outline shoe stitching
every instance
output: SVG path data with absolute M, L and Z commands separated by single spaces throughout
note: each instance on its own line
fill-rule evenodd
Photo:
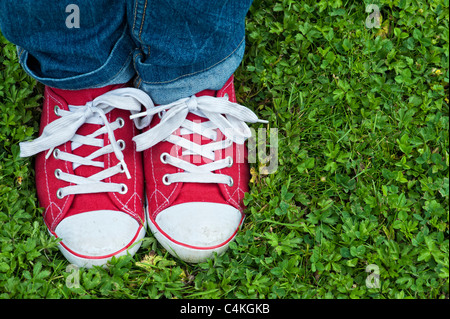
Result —
M 178 188 L 181 183 L 176 183 L 176 184 L 168 198 L 167 197 L 167 202 L 163 203 L 162 205 L 158 207 L 158 204 L 154 214 L 158 214 L 159 213 L 166 207 L 170 204 L 170 200 L 174 193 Z M 177 145 L 176 144 L 176 149 L 177 157 L 179 158 L 178 154 L 181 147 Z M 181 168 L 176 171 L 181 172 Z M 153 160 L 153 155 L 152 158 Z M 154 174 L 153 176 L 155 176 Z
M 178 186 L 179 185 L 176 185 L 169 196 L 170 197 L 166 197 L 159 189 L 158 191 L 158 184 L 156 180 L 156 176 L 154 168 L 153 153 L 153 147 L 150 151 L 151 155 L 150 154 L 150 159 L 152 170 L 152 174 L 155 187 L 155 190 L 150 198 L 155 194 L 156 208 L 154 213 L 157 214 L 161 211 L 162 211 L 162 209 L 170 204 L 170 199 L 174 192 Z M 162 203 L 158 205 L 158 197 L 156 194 L 157 192 L 161 194 L 164 198 L 166 200 Z M 178 155 L 178 150 L 179 148 L 177 145 L 177 153 Z
M 49 177 L 47 168 L 48 162 L 46 159 L 44 162 L 45 163 L 44 168 L 47 187 L 47 191 L 49 198 L 50 205 L 49 207 L 53 204 L 59 209 L 59 213 L 55 216 L 54 216 L 52 208 L 52 214 L 53 220 L 51 224 L 52 231 L 56 226 L 63 219 L 59 217 L 63 214 L 63 213 L 69 199 L 69 197 L 67 197 L 63 204 L 64 205 L 60 208 L 58 204 L 52 201 L 48 181 L 49 183 Z M 54 101 L 58 106 L 63 107 L 63 104 L 53 95 L 51 91 L 47 89 L 47 94 L 49 98 L 47 101 L 47 106 L 46 106 L 48 118 L 47 118 L 49 125 L 50 121 L 50 114 L 51 110 L 50 103 L 50 99 L 54 100 Z M 67 162 L 63 162 L 67 172 L 69 169 Z M 63 147 L 65 152 L 67 152 L 67 142 Z
M 154 148 L 150 149 L 150 159 L 152 175 L 153 178 L 155 193 L 157 189 L 157 184 L 156 180 L 154 167 L 153 160 L 153 149 Z M 158 207 L 158 199 L 156 195 L 155 196 L 156 207 Z
M 239 207 L 240 207 L 240 192 L 238 192 L 237 197 L 238 197 L 237 202 L 234 198 L 235 195 L 237 191 L 242 191 L 240 187 L 241 177 L 241 167 L 242 166 L 238 165 L 238 182 L 237 184 L 238 186 L 231 195 L 229 191 L 228 190 L 229 187 L 226 186 L 224 187 L 229 197 L 229 200 L 233 202 Z M 223 88 L 222 88 L 221 92 L 225 93 L 228 88 L 233 84 L 233 81 L 229 81 L 229 83 Z M 231 93 L 230 100 L 234 101 L 236 98 L 234 89 L 231 89 Z M 235 148 L 238 152 L 237 157 L 239 160 L 241 157 L 241 151 L 240 147 L 236 146 Z
M 150 201 L 154 195 L 155 197 L 155 201 L 157 201 L 157 197 L 158 193 L 165 199 L 163 200 L 167 202 L 169 201 L 165 195 L 159 190 L 155 189 L 151 195 L 150 196 Z
M 129 208 L 127 204 L 132 197 L 136 194 L 136 190 L 135 188 L 132 196 L 131 196 L 129 200 L 125 203 L 120 199 L 119 198 L 116 193 L 112 193 L 112 196 L 117 200 L 120 205 L 122 205 L 121 209 L 123 209 L 125 210 L 136 219 L 139 219 L 139 215 L 135 213 L 132 209 Z M 111 155 L 109 152 L 107 155 L 107 160 L 110 167 L 111 165 Z M 111 121 L 111 114 L 107 114 L 107 118 L 110 123 Z M 109 182 L 112 182 L 112 177 L 109 177 Z M 135 171 L 136 173 L 136 163 L 134 163 Z
M 141 220 L 141 216 L 134 211 L 132 210 L 128 207 L 128 203 L 132 200 L 135 202 L 136 202 L 135 198 L 140 198 L 139 194 L 136 192 L 134 192 L 133 195 L 131 195 L 129 199 L 121 208 L 128 211 L 130 215 L 131 215 L 137 220 Z
M 137 153 L 133 148 L 133 153 L 134 169 L 135 175 L 137 172 L 137 163 L 136 154 L 137 156 L 136 152 Z M 134 192 L 136 195 L 137 191 L 137 178 L 134 178 Z M 132 130 L 133 136 L 136 136 L 136 130 L 134 125 L 132 125 Z M 134 211 L 138 210 L 137 209 L 137 203 L 136 198 L 135 196 L 134 205 Z
M 225 190 L 225 191 L 228 195 L 228 201 L 230 201 L 234 203 L 237 207 L 240 207 L 239 203 L 233 198 L 228 189 L 230 188 L 232 188 L 226 185 L 223 187 Z M 240 178 L 241 180 L 240 171 L 240 164 L 238 167 L 238 181 L 237 186 L 238 184 L 238 190 L 240 187 Z M 240 154 L 240 149 L 239 147 L 235 147 L 238 153 Z M 235 191 L 233 194 L 234 195 Z
M 234 197 L 235 193 L 239 190 L 240 191 L 242 191 L 240 187 L 241 177 L 241 167 L 238 162 L 238 184 L 237 182 L 238 187 L 235 190 L 230 196 L 229 192 L 230 197 Z M 236 149 L 238 153 L 237 155 L 237 159 L 241 160 L 241 149 L 240 147 L 236 145 L 235 149 Z M 231 95 L 233 95 L 229 98 L 234 101 L 236 99 L 234 87 L 232 87 L 231 91 Z M 222 92 L 225 92 L 233 83 L 233 81 L 229 81 L 229 82 L 222 90 Z M 240 194 L 238 191 L 237 198 L 238 196 L 238 200 L 237 202 L 239 207 L 240 207 L 239 202 L 240 204 Z
M 220 91 L 224 93 L 225 93 L 225 92 L 228 88 L 229 87 L 233 84 L 233 81 L 229 81 L 229 83 Z M 231 91 L 232 95 L 229 99 L 233 101 L 236 100 L 235 91 L 232 87 Z M 224 94 L 223 95 L 224 97 Z

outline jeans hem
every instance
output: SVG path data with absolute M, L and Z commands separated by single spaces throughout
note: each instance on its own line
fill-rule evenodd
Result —
M 91 72 L 75 76 L 64 78 L 52 78 L 41 75 L 37 72 L 30 69 L 28 65 L 29 57 L 29 52 L 21 48 L 18 48 L 19 55 L 19 61 L 25 71 L 32 77 L 43 84 L 55 88 L 69 90 L 78 90 L 92 88 L 97 88 L 115 84 L 120 84 L 125 83 L 131 80 L 135 74 L 132 61 L 132 56 L 134 43 L 127 33 L 126 27 L 123 33 L 113 48 L 106 62 L 99 68 Z
M 154 72 L 163 72 L 163 67 L 155 71 L 154 66 L 137 63 L 135 56 L 135 68 L 137 72 L 137 76 L 134 81 L 134 86 L 146 92 L 156 104 L 167 104 L 175 101 L 179 99 L 191 96 L 204 90 L 220 90 L 239 66 L 244 55 L 245 47 L 245 40 L 243 39 L 235 49 L 227 56 L 223 59 L 202 70 L 181 75 L 172 80 L 156 82 L 151 82 L 151 76 Z

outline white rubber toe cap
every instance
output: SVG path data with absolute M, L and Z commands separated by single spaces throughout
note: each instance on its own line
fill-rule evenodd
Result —
M 173 255 L 187 262 L 195 263 L 204 261 L 212 256 L 216 251 L 219 255 L 227 249 L 230 242 L 235 236 L 243 222 L 244 216 L 240 211 L 229 205 L 215 203 L 191 202 L 172 206 L 159 213 L 154 221 L 150 220 L 149 226 L 152 232 L 161 244 Z
M 130 247 L 134 244 L 140 241 L 145 235 L 145 226 L 140 224 L 132 217 L 122 212 L 116 211 L 102 210 L 82 213 L 68 217 L 62 220 L 55 230 L 57 237 L 63 239 L 60 243 L 60 249 L 66 258 L 72 263 L 80 267 L 91 267 L 95 265 L 103 265 L 114 256 L 118 257 L 128 253 L 133 254 L 138 250 L 140 243 Z

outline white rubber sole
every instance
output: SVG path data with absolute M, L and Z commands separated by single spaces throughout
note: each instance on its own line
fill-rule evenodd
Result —
M 216 236 L 210 232 L 205 235 L 195 233 L 189 229 L 186 225 L 189 223 L 196 225 L 197 223 L 192 214 L 185 214 L 189 219 L 183 220 L 175 214 L 173 219 L 165 222 L 179 222 L 175 226 L 171 228 L 171 236 L 163 228 L 164 226 L 158 224 L 149 217 L 148 205 L 146 205 L 145 213 L 148 220 L 148 226 L 152 233 L 161 245 L 172 255 L 188 263 L 199 263 L 213 257 L 216 252 L 219 255 L 225 253 L 228 248 L 231 241 L 235 238 L 242 225 L 246 216 L 240 213 L 239 217 L 234 217 L 230 225 L 234 225 L 228 227 L 228 231 L 223 234 Z M 225 209 L 235 209 L 228 205 L 209 203 L 199 203 L 207 206 L 206 209 L 210 209 L 207 204 L 218 205 L 223 205 Z M 200 204 L 198 203 L 187 203 L 176 206 L 186 205 L 180 208 L 180 211 L 189 209 L 190 204 Z M 184 232 L 183 231 L 186 226 L 188 230 Z M 220 234 L 220 229 L 216 231 Z M 202 236 L 207 238 L 201 238 L 197 238 Z M 211 207 L 217 208 L 216 205 Z M 203 215 L 199 214 L 200 218 Z M 194 213 L 198 213 L 198 210 Z M 210 244 L 205 243 L 210 242 Z
M 111 218 L 111 211 L 97 211 L 91 216 L 97 216 L 98 220 L 86 218 L 81 218 L 77 219 L 69 217 L 61 222 L 56 228 L 55 232 L 48 232 L 57 239 L 61 238 L 58 247 L 67 260 L 78 267 L 91 268 L 94 266 L 106 266 L 107 262 L 113 257 L 117 258 L 128 254 L 133 255 L 137 252 L 146 233 L 146 220 L 142 226 L 131 217 L 126 215 L 129 219 L 128 228 L 120 224 L 120 218 L 115 220 L 112 218 L 108 220 L 98 215 L 107 214 Z M 102 227 L 98 227 L 99 220 L 102 220 Z M 120 212 L 113 212 L 120 216 Z
M 136 240 L 127 247 L 125 247 L 120 251 L 116 253 L 104 256 L 84 256 L 76 253 L 72 251 L 65 246 L 63 242 L 61 242 L 57 245 L 59 249 L 64 256 L 69 262 L 69 263 L 81 268 L 91 268 L 95 266 L 100 266 L 105 267 L 114 255 L 117 258 L 128 254 L 133 255 L 138 251 L 141 245 L 141 241 L 145 236 L 145 229 L 144 226 L 136 238 Z M 55 237 L 52 233 L 51 235 Z

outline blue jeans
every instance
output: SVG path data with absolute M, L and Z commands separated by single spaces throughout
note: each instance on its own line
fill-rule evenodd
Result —
M 99 87 L 133 81 L 134 86 L 146 91 L 157 104 L 166 104 L 206 89 L 219 90 L 240 64 L 244 53 L 245 16 L 253 0 L 217 0 L 211 1 L 189 0 L 108 0 L 80 1 L 20 0 L 16 1 L 0 0 L 0 28 L 4 36 L 18 47 L 19 60 L 25 71 L 41 83 L 56 88 L 72 90 Z

